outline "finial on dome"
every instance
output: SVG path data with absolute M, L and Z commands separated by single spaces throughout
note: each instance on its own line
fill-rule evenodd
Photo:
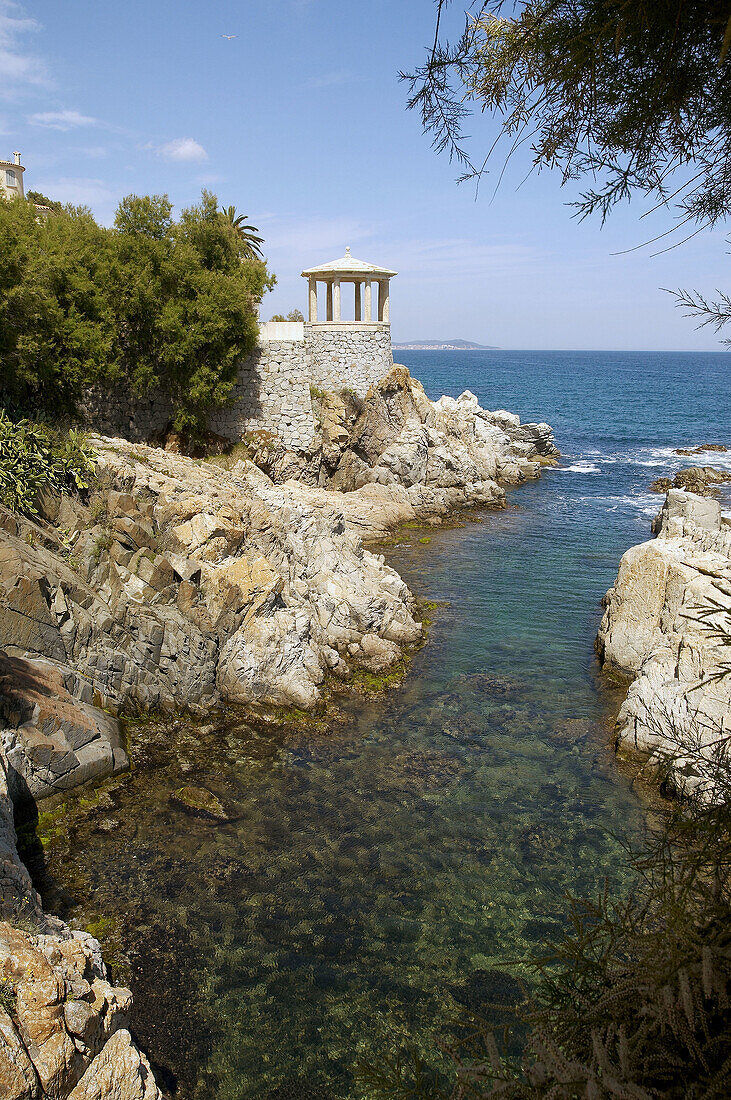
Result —
M 346 246 L 346 251 L 345 249 L 346 255 L 350 255 L 351 250 L 350 247 L 351 246 Z

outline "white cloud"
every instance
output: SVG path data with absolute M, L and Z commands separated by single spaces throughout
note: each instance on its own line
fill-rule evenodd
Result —
M 186 137 L 174 139 L 158 147 L 158 153 L 168 159 L 179 161 L 202 161 L 209 158 L 205 150 L 194 138 Z
M 28 121 L 32 124 L 62 131 L 67 131 L 75 127 L 93 126 L 98 124 L 98 120 L 90 116 L 86 116 L 75 110 L 67 110 L 39 112 L 29 116 Z
M 0 71 L 2 78 L 0 85 L 0 94 L 11 99 L 26 85 L 40 85 L 48 83 L 48 75 L 44 63 L 37 57 L 24 49 L 20 40 L 27 34 L 39 30 L 40 26 L 35 19 L 26 17 L 22 8 L 12 0 L 0 0 Z

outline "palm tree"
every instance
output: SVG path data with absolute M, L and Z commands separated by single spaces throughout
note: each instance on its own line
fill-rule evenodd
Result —
M 248 220 L 247 215 L 237 214 L 235 206 L 232 205 L 221 210 L 222 217 L 234 230 L 242 246 L 242 255 L 248 259 L 263 258 L 260 246 L 264 242 L 257 228 L 250 224 L 246 224 Z

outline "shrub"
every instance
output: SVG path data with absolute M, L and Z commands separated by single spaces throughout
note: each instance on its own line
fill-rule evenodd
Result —
M 12 511 L 33 515 L 38 513 L 38 494 L 43 488 L 63 492 L 84 490 L 88 487 L 94 471 L 93 453 L 83 435 L 74 429 L 63 433 L 46 425 L 25 420 L 13 421 L 0 408 L 0 503 Z
M 204 429 L 209 409 L 225 404 L 234 386 L 237 364 L 253 350 L 259 331 L 255 305 L 274 282 L 263 261 L 250 256 L 246 243 L 221 215 L 216 197 L 204 191 L 200 203 L 184 210 L 176 222 L 167 196 L 129 196 L 121 202 L 113 230 L 99 227 L 87 209 L 67 207 L 40 218 L 31 202 L 0 204 L 0 358 L 0 402 L 23 410 L 23 414 L 75 415 L 84 391 L 94 385 L 124 384 L 139 396 L 159 387 L 172 399 L 174 429 L 195 434 Z

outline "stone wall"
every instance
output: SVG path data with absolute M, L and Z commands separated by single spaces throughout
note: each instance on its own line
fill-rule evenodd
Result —
M 121 436 L 133 442 L 145 442 L 163 435 L 172 417 L 172 405 L 168 397 L 158 390 L 139 398 L 133 395 L 128 386 L 111 388 L 93 387 L 86 392 L 80 410 L 83 420 L 92 428 L 102 435 Z
M 270 341 L 261 344 L 254 355 L 241 364 L 230 405 L 213 413 L 209 419 L 209 429 L 233 441 L 238 441 L 248 432 L 263 430 L 278 434 L 287 445 L 296 449 L 306 449 L 312 439 L 314 426 L 310 395 L 310 381 L 305 368 L 305 345 L 303 341 Z
M 393 365 L 390 330 L 390 325 L 385 323 L 358 324 L 350 322 L 344 323 L 314 323 L 304 323 L 306 369 L 310 381 L 324 390 L 337 390 L 347 386 L 363 398 L 369 387 L 387 374 Z
M 260 346 L 240 366 L 230 405 L 211 413 L 208 428 L 235 443 L 248 433 L 263 430 L 276 434 L 292 449 L 306 449 L 313 439 L 314 425 L 309 386 L 335 391 L 347 387 L 363 398 L 371 385 L 387 374 L 393 364 L 389 325 L 381 323 L 363 325 L 351 323 L 313 324 L 300 322 L 262 325 Z M 134 442 L 153 441 L 163 435 L 172 417 L 172 405 L 160 391 L 138 399 L 125 387 L 111 390 L 94 389 L 88 392 L 84 400 L 83 411 L 86 423 L 101 434 L 125 437 Z

